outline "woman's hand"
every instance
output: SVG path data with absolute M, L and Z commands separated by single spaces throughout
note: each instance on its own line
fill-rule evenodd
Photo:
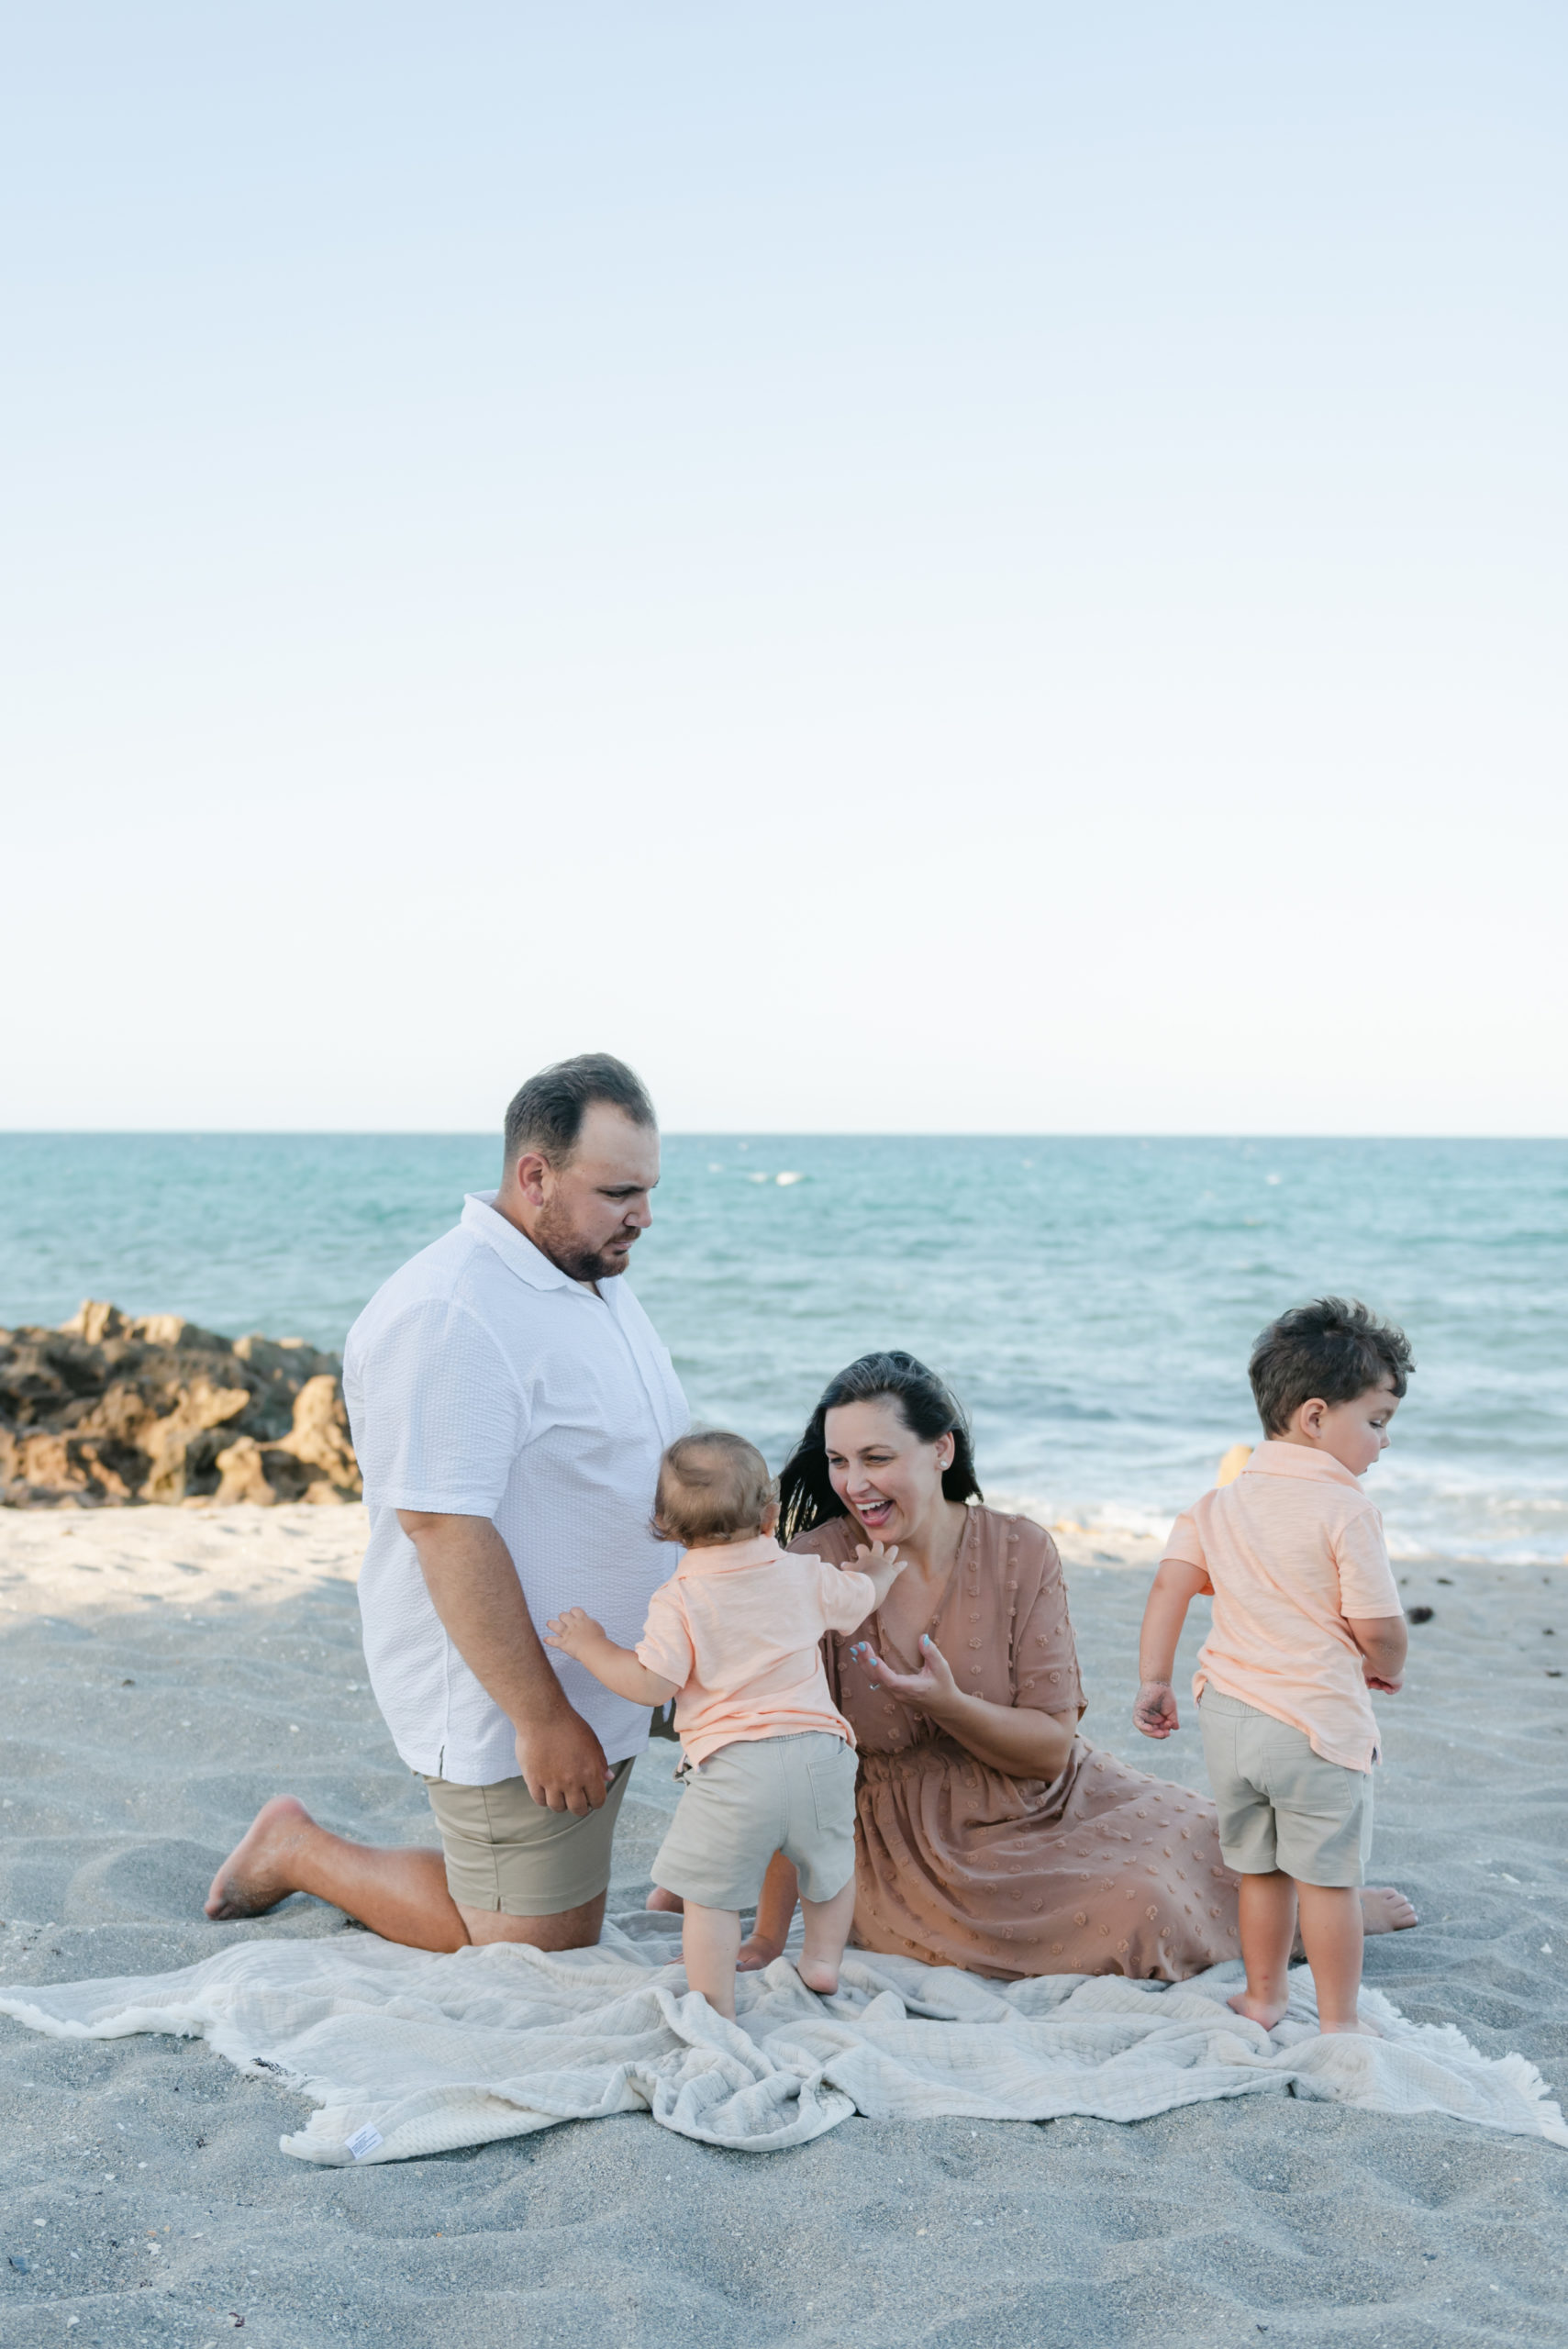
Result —
M 881 1659 L 869 1642 L 857 1643 L 849 1653 L 862 1664 L 873 1684 L 940 1717 L 943 1708 L 961 1696 L 950 1664 L 928 1634 L 921 1637 L 922 1670 L 914 1675 L 896 1672 Z
M 917 1674 L 897 1673 L 882 1660 L 869 1642 L 860 1642 L 848 1652 L 874 1685 L 917 1707 L 982 1763 L 1006 1775 L 1053 1782 L 1072 1755 L 1077 1715 L 1055 1716 L 1030 1708 L 1000 1704 L 961 1689 L 944 1655 L 928 1634 L 920 1642 L 922 1669 Z

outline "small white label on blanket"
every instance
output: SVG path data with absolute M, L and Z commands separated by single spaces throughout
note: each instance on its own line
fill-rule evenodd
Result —
M 356 2162 L 362 2160 L 383 2143 L 383 2134 L 372 2124 L 366 2123 L 346 2141 L 346 2148 Z

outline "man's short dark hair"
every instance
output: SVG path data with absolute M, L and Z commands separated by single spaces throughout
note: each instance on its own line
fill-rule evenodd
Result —
M 638 1126 L 653 1130 L 658 1123 L 651 1102 L 639 1078 L 625 1063 L 608 1053 L 584 1053 L 552 1065 L 531 1076 L 515 1095 L 505 1116 L 504 1142 L 506 1163 L 510 1168 L 524 1152 L 537 1152 L 557 1168 L 571 1159 L 579 1139 L 584 1114 L 592 1104 L 602 1102 L 615 1106 Z
M 1362 1303 L 1329 1297 L 1291 1309 L 1269 1325 L 1255 1341 L 1249 1364 L 1250 1381 L 1266 1437 L 1284 1433 L 1302 1404 L 1317 1398 L 1332 1405 L 1347 1402 L 1386 1381 L 1396 1397 L 1404 1397 L 1413 1366 L 1408 1341 L 1401 1330 L 1374 1317 Z

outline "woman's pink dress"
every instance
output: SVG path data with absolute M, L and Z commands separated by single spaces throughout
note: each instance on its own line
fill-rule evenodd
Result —
M 917 1659 L 891 1649 L 875 1615 L 852 1634 L 829 1634 L 824 1644 L 829 1684 L 860 1743 L 854 1940 L 859 1945 L 1004 1978 L 1080 1972 L 1179 1981 L 1237 1954 L 1237 1879 L 1221 1865 L 1213 1805 L 1181 1787 L 1143 1775 L 1079 1739 L 1055 1781 L 1011 1777 L 977 1760 L 905 1702 L 876 1687 L 848 1650 L 868 1637 L 895 1669 L 917 1670 Z M 1051 1537 L 1032 1521 L 973 1506 L 951 1580 L 927 1629 L 964 1689 L 999 1704 L 1077 1715 L 1084 1706 L 1060 1558 Z M 860 1536 L 849 1519 L 836 1519 L 798 1538 L 791 1547 L 846 1565 Z

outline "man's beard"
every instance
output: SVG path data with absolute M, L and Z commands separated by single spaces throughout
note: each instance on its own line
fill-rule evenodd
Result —
M 535 1243 L 563 1274 L 573 1280 L 586 1283 L 615 1277 L 626 1271 L 629 1251 L 612 1253 L 606 1249 L 587 1249 L 568 1227 L 557 1227 L 547 1209 L 540 1217 L 536 1228 Z

